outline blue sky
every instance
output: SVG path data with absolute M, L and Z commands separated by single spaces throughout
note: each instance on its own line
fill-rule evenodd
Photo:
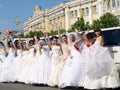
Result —
M 29 17 L 33 15 L 33 9 L 35 5 L 38 5 L 42 7 L 42 9 L 50 8 L 53 7 L 58 4 L 64 1 L 70 1 L 68 0 L 0 0 L 0 30 L 4 30 L 8 28 L 12 29 L 16 29 L 15 20 L 16 20 L 16 16 L 18 16 L 19 20 L 22 22 L 26 21 Z M 22 28 L 22 24 L 21 22 L 18 28 L 20 30 L 24 29 Z

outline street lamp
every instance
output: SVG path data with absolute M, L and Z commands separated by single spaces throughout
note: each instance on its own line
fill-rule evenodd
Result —
M 20 23 L 24 23 L 22 22 L 18 19 L 18 16 L 16 16 L 15 25 L 16 23 L 16 30 L 18 30 L 18 27 Z

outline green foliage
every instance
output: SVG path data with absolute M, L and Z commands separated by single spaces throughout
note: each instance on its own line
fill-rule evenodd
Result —
M 95 20 L 94 20 L 92 25 L 91 26 L 92 29 L 101 28 L 100 24 L 101 26 L 101 24 L 99 19 Z
M 69 32 L 74 32 L 74 29 L 70 29 L 66 32 L 71 33 Z
M 120 24 L 119 19 L 118 17 L 110 13 L 108 13 L 104 14 L 104 15 L 100 17 L 101 28 L 105 28 L 114 27 L 118 26 Z
M 66 30 L 65 29 L 61 29 L 60 32 L 60 34 L 66 33 Z
M 36 34 L 38 37 L 42 37 L 43 35 L 44 34 L 40 31 L 30 31 L 27 35 L 23 36 L 25 35 L 21 34 L 18 36 L 20 37 L 24 38 L 22 37 L 29 38 L 33 38 Z M 47 34 L 50 36 L 57 35 L 58 34 L 58 30 L 53 30 L 55 31 L 51 30 L 52 31 Z M 61 29 L 60 32 L 62 34 L 66 32 L 66 30 L 65 29 Z
M 31 31 L 24 37 L 29 38 L 27 37 L 32 38 L 36 35 L 39 37 L 43 37 L 41 36 L 43 35 L 41 31 Z
M 18 37 L 23 38 L 24 38 L 24 34 L 22 33 L 23 34 L 19 34 Z
M 72 26 L 73 31 L 75 28 L 79 30 L 79 31 L 83 31 L 89 29 L 103 28 L 116 27 L 120 25 L 120 22 L 118 17 L 110 13 L 107 13 L 105 14 L 98 19 L 96 20 L 94 20 L 92 25 L 89 25 L 88 21 L 86 24 L 83 17 L 79 18 L 78 19 Z
M 84 31 L 85 29 L 85 22 L 83 17 L 79 18 L 78 19 L 72 26 L 73 31 L 75 28 L 79 30 L 80 31 Z
M 56 30 L 50 30 L 52 31 L 47 34 L 50 36 L 57 35 L 58 33 L 58 31 Z
M 58 34 L 58 30 L 53 30 L 55 31 L 51 30 L 52 31 L 47 34 L 50 36 L 57 35 Z M 65 29 L 61 29 L 60 32 L 60 34 L 66 33 L 66 30 Z
M 85 30 L 87 30 L 90 29 L 88 30 L 92 29 L 92 27 L 89 23 L 88 21 L 85 25 Z

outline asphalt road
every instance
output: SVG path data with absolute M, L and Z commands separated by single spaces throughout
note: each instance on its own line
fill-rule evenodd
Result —
M 82 88 L 70 88 L 62 89 L 56 88 L 45 86 L 38 86 L 28 85 L 17 83 L 0 83 L 0 90 L 85 90 Z M 120 90 L 120 88 L 118 89 L 112 89 L 115 90 Z M 113 90 L 111 89 L 106 89 L 109 90 Z
M 81 88 L 74 88 L 62 89 L 56 88 L 45 86 L 38 86 L 28 85 L 17 83 L 0 83 L 0 90 L 85 90 Z

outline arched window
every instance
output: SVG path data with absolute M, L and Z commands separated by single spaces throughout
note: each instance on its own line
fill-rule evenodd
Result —
M 111 5 L 110 0 L 108 0 L 107 5 L 107 6 L 108 11 L 111 7 Z
M 112 0 L 112 7 L 115 8 L 116 6 L 116 2 L 115 1 L 117 0 Z
M 118 1 L 117 4 L 118 2 L 118 7 L 120 7 L 120 0 L 118 0 Z
M 75 17 L 79 16 L 78 15 L 78 11 L 76 9 L 75 11 Z
M 82 15 L 85 15 L 85 11 L 83 7 L 82 10 Z
M 74 16 L 74 15 L 73 11 L 70 12 L 72 19 Z
M 86 7 L 86 15 L 90 14 L 89 13 L 89 9 L 90 8 Z

